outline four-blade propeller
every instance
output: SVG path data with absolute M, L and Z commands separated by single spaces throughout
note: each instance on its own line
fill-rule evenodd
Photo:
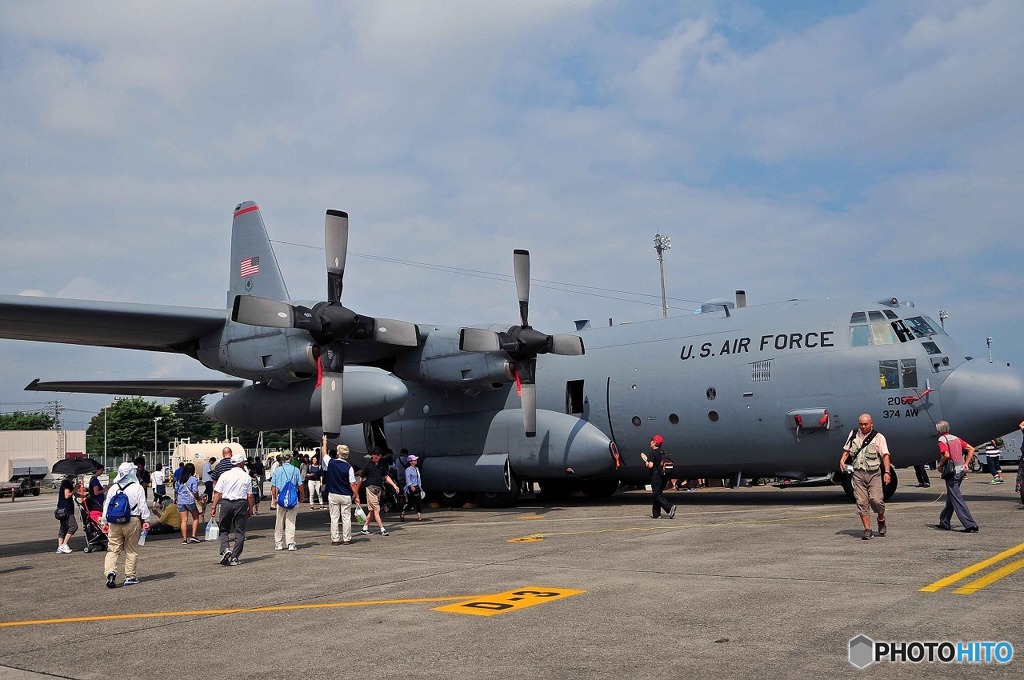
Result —
M 485 329 L 463 328 L 460 332 L 460 349 L 464 351 L 481 352 L 491 352 L 502 351 L 513 361 L 517 386 L 521 398 L 525 433 L 529 437 L 536 436 L 536 357 L 540 354 L 583 355 L 585 351 L 582 338 L 568 334 L 547 335 L 534 329 L 528 323 L 530 284 L 530 256 L 528 251 L 516 249 L 514 253 L 514 275 L 519 302 L 521 325 L 511 327 L 508 331 L 500 332 Z
M 294 328 L 308 331 L 317 348 L 321 373 L 321 399 L 323 432 L 330 437 L 336 437 L 340 432 L 343 410 L 342 397 L 345 351 L 346 346 L 352 342 L 370 340 L 393 345 L 415 347 L 418 343 L 418 332 L 415 324 L 398 320 L 361 316 L 341 304 L 348 239 L 348 215 L 343 211 L 328 210 L 325 219 L 325 246 L 327 277 L 327 300 L 316 304 L 311 308 L 244 294 L 235 298 L 231 319 L 249 325 L 279 328 Z

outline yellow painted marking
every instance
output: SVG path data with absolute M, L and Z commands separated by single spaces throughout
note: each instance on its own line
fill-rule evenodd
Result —
M 975 580 L 955 590 L 954 593 L 959 594 L 971 594 L 1011 574 L 1024 567 L 1024 559 L 1019 559 L 1004 566 L 983 577 Z
M 919 592 L 935 592 L 962 579 L 985 569 L 1014 555 L 1024 551 L 1024 543 L 1002 552 L 992 557 L 977 563 L 948 576 L 924 587 L 919 589 Z
M 507 542 L 516 543 L 526 543 L 539 542 L 544 540 L 544 536 L 540 534 L 536 534 L 528 536 L 509 539 L 507 539 Z
M 524 588 L 497 594 L 478 597 L 458 603 L 435 608 L 434 611 L 475 615 L 480 616 L 491 616 L 565 598 L 587 592 L 583 590 L 564 589 L 528 586 Z
M 104 615 L 4 622 L 0 622 L 0 628 L 50 624 L 107 621 L 190 616 L 203 616 L 291 611 L 311 609 L 345 608 L 363 606 L 409 604 L 438 602 L 492 597 L 488 595 L 457 595 L 455 596 L 343 602 L 310 604 L 280 605 L 260 607 L 157 612 L 111 615 Z
M 543 519 L 546 517 L 543 515 L 525 515 L 518 518 L 524 520 L 538 520 Z

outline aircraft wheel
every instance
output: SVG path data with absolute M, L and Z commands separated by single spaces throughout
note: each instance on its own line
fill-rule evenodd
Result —
M 33 488 L 32 495 L 35 496 L 39 496 L 40 494 L 40 490 L 37 486 L 36 488 Z
M 480 506 L 486 508 L 502 508 L 509 507 L 518 502 L 522 489 L 522 485 L 519 479 L 513 475 L 511 482 L 511 491 L 505 492 L 482 492 L 477 494 L 477 501 Z
M 851 502 L 855 502 L 855 498 L 852 480 L 852 476 L 843 472 L 839 477 L 839 480 L 847 497 Z
M 438 493 L 438 498 L 439 502 L 442 506 L 450 508 L 460 507 L 468 500 L 468 495 L 462 492 L 448 491 L 443 491 Z
M 574 480 L 545 480 L 540 482 L 540 498 L 547 500 L 563 500 L 569 497 L 579 488 L 578 483 Z
M 587 480 L 582 483 L 582 491 L 585 497 L 589 499 L 598 500 L 610 498 L 618 489 L 620 482 L 616 479 L 597 479 L 595 480 Z
M 895 494 L 898 484 L 896 469 L 891 467 L 890 481 L 888 485 L 883 482 L 883 499 L 887 501 Z

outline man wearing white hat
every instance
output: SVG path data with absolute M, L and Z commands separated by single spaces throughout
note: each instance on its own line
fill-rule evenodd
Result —
M 125 575 L 124 586 L 138 584 L 137 572 L 138 546 L 141 532 L 149 529 L 150 510 L 145 496 L 145 492 L 136 475 L 136 466 L 131 462 L 124 462 L 118 468 L 117 475 L 108 489 L 100 518 L 102 530 L 108 534 L 108 551 L 103 562 L 107 588 L 116 588 L 117 562 L 121 552 L 127 553 L 124 561 Z M 128 506 L 124 516 L 108 521 L 113 501 L 115 508 L 124 507 L 126 499 Z
M 222 507 L 219 520 L 220 534 L 220 549 L 221 555 L 220 564 L 226 566 L 236 566 L 240 564 L 239 559 L 244 547 L 246 526 L 248 517 L 252 516 L 254 503 L 251 478 L 245 470 L 246 458 L 244 453 L 236 453 L 231 456 L 232 468 L 219 476 L 214 487 L 214 495 L 211 510 L 212 516 L 216 517 L 217 508 Z M 234 534 L 235 542 L 233 549 L 229 549 L 231 534 Z

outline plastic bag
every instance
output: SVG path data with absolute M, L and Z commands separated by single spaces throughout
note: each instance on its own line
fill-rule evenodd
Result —
M 214 540 L 219 538 L 220 531 L 219 524 L 211 520 L 207 524 L 205 532 L 205 536 L 207 541 Z
M 356 505 L 354 509 L 354 513 L 356 518 L 359 522 L 366 522 L 367 516 L 365 512 L 360 505 Z

